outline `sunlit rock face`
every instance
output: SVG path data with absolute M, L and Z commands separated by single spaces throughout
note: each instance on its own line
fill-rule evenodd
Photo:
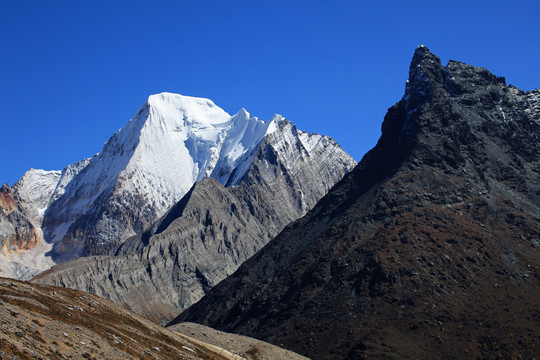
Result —
M 109 256 L 81 258 L 55 267 L 35 280 L 85 290 L 111 299 L 155 321 L 164 323 L 198 300 L 212 287 L 234 271 L 240 264 L 259 250 L 286 225 L 309 211 L 321 197 L 356 164 L 332 138 L 297 130 L 293 124 L 277 115 L 269 125 L 274 127 L 271 132 L 264 135 L 253 150 L 243 155 L 244 161 L 236 161 L 231 157 L 220 156 L 214 171 L 217 179 L 209 177 L 195 183 L 188 193 L 157 222 L 140 235 L 129 238 Z M 236 141 L 225 141 L 222 148 L 238 146 Z M 224 177 L 224 169 L 228 169 L 230 176 Z
M 241 183 L 252 166 L 261 146 L 273 137 L 276 149 L 288 172 L 303 172 L 302 162 L 308 163 L 308 172 L 315 182 L 319 175 L 322 189 L 328 190 L 341 176 L 355 165 L 355 161 L 330 138 L 297 130 L 293 125 L 278 114 L 268 121 L 261 121 L 243 109 L 232 117 L 208 99 L 191 97 L 168 93 L 162 93 L 151 96 L 130 121 L 109 139 L 98 154 L 70 165 L 61 171 L 29 170 L 13 187 L 13 196 L 19 203 L 25 215 L 36 229 L 36 233 L 46 241 L 39 248 L 15 258 L 0 258 L 0 270 L 6 263 L 27 269 L 26 273 L 36 274 L 51 267 L 55 263 L 86 256 L 112 254 L 128 238 L 146 231 L 190 190 L 196 182 L 208 177 L 216 178 L 223 186 L 232 187 Z M 304 213 L 311 202 L 311 189 L 303 188 L 305 199 L 297 201 Z M 318 164 L 332 165 L 336 165 L 331 176 L 319 169 Z

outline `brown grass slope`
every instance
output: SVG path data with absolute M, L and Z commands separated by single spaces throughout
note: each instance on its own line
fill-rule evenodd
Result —
M 169 330 L 147 320 L 105 299 L 76 290 L 46 285 L 39 285 L 11 279 L 0 278 L 0 359 L 172 359 L 253 360 L 278 359 L 289 360 L 306 358 L 273 345 L 249 338 L 221 332 L 194 324 L 180 324 Z
M 230 359 L 219 354 L 202 344 L 182 337 L 147 320 L 109 301 L 80 291 L 45 285 L 40 285 L 9 279 L 0 278 L 0 359 L 7 359 L 121 359 Z
M 275 239 L 173 322 L 190 321 L 262 339 L 316 359 L 351 359 L 368 358 L 391 359 L 511 359 L 540 357 L 540 155 L 540 91 L 522 92 L 484 69 L 452 61 L 445 67 L 426 47 L 418 47 L 413 58 L 405 97 L 389 109 L 382 126 L 382 135 L 376 147 L 304 217 L 289 226 Z
M 192 323 L 181 323 L 170 327 L 169 329 L 191 338 L 214 346 L 218 349 L 223 349 L 236 356 L 241 359 L 268 360 L 276 360 L 280 359 L 287 360 L 306 360 L 307 358 L 287 350 L 281 348 L 271 344 L 248 337 L 222 332 L 203 325 Z

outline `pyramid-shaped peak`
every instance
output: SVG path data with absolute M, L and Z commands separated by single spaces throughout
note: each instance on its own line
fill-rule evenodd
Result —
M 251 114 L 244 108 L 242 108 L 232 117 L 235 119 L 244 121 L 251 118 Z
M 434 54 L 424 45 L 419 45 L 415 50 L 411 64 L 411 67 L 420 65 L 421 64 L 427 61 L 435 63 L 440 65 L 441 62 L 439 58 Z

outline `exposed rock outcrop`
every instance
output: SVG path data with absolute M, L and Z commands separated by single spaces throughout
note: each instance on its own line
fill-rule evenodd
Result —
M 296 354 L 256 340 L 223 333 L 218 333 L 209 328 L 203 329 L 180 327 L 170 331 L 102 298 L 79 291 L 0 278 L 0 359 L 62 359 L 67 358 L 84 359 L 178 359 L 247 360 L 268 359 L 268 355 L 284 355 L 284 357 L 269 357 L 273 359 L 306 359 Z M 213 339 L 218 340 L 220 344 L 244 344 L 252 347 L 240 356 L 228 350 L 231 346 L 220 346 Z M 193 339 L 191 333 L 197 335 L 202 329 L 207 335 L 201 339 Z M 212 339 L 213 345 L 206 342 L 209 334 Z
M 354 161 L 330 138 L 298 131 L 289 121 L 282 121 L 277 130 L 264 138 L 258 147 L 249 166 L 234 186 L 225 187 L 211 177 L 196 183 L 183 199 L 164 215 L 162 219 L 141 235 L 130 238 L 117 248 L 114 255 L 82 258 L 61 264 L 38 276 L 34 281 L 80 289 L 108 298 L 154 321 L 164 323 L 201 298 L 208 290 L 234 271 L 241 263 L 254 254 L 289 223 L 306 213 L 354 165 Z
M 540 296 L 540 130 L 539 91 L 522 92 L 484 69 L 453 61 L 444 68 L 436 56 L 422 46 L 415 50 L 404 98 L 389 110 L 382 125 L 382 135 L 376 147 L 304 217 L 285 228 L 275 239 L 171 323 L 191 321 L 269 341 L 315 359 L 410 358 L 538 358 L 540 323 L 537 300 Z
M 14 199 L 11 188 L 5 183 L 0 190 L 0 242 L 3 254 L 8 255 L 33 248 L 36 244 L 42 241 L 42 237 L 38 229 L 32 224 L 16 199 Z
M 19 201 L 14 196 L 12 189 L 5 183 L 0 190 L 0 247 L 1 251 L 0 274 L 4 276 L 14 277 L 29 278 L 35 274 L 30 271 L 24 266 L 21 266 L 16 262 L 11 261 L 11 258 L 18 253 L 33 249 L 43 241 L 42 233 L 39 227 L 32 221 L 32 216 L 29 215 Z

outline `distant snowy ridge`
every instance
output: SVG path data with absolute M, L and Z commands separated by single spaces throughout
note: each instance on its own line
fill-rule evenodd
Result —
M 133 225 L 124 229 L 110 223 L 110 217 L 104 214 L 98 223 L 108 228 L 100 230 L 98 245 L 102 245 L 111 242 L 118 242 L 138 232 L 144 231 L 151 221 L 162 215 L 170 206 L 182 198 L 196 181 L 215 173 L 218 180 L 224 185 L 234 169 L 243 161 L 249 160 L 248 156 L 266 134 L 276 130 L 274 124 L 282 117 L 275 117 L 271 122 L 264 122 L 252 117 L 244 110 L 232 117 L 209 100 L 168 93 L 161 93 L 150 97 L 134 118 L 114 135 L 104 146 L 101 152 L 92 158 L 87 166 L 66 188 L 66 193 L 51 205 L 51 217 L 68 210 L 66 216 L 60 216 L 52 222 L 52 226 L 46 225 L 48 239 L 55 243 L 61 241 L 72 224 L 84 214 L 98 212 L 104 200 L 114 198 L 113 207 L 127 209 L 140 206 L 137 218 L 127 219 Z
M 228 134 L 223 144 L 218 163 L 211 176 L 219 181 L 224 185 L 236 184 L 242 176 L 247 170 L 242 167 L 234 173 L 232 172 L 243 164 L 248 166 L 253 162 L 254 150 L 261 141 L 263 137 L 276 131 L 280 123 L 285 119 L 279 115 L 275 115 L 270 121 L 266 122 L 262 121 L 255 117 L 251 117 L 245 109 L 240 109 L 242 110 L 231 118 L 231 126 Z
M 206 177 L 215 177 L 224 187 L 238 184 L 252 164 L 259 145 L 266 136 L 277 136 L 274 142 L 278 147 L 280 136 L 298 136 L 307 156 L 311 145 L 324 136 L 309 134 L 299 131 L 280 115 L 276 115 L 269 121 L 262 121 L 242 109 L 235 115 L 231 116 L 208 99 L 192 97 L 169 93 L 160 93 L 149 97 L 133 118 L 107 141 L 100 152 L 92 157 L 66 167 L 62 172 L 37 170 L 29 170 L 14 187 L 15 192 L 32 214 L 37 226 L 41 226 L 46 241 L 55 245 L 52 252 L 56 262 L 93 254 L 106 254 L 127 238 L 144 231 L 187 193 L 194 183 Z M 286 150 L 281 152 L 284 162 L 292 162 L 294 156 L 288 155 Z

